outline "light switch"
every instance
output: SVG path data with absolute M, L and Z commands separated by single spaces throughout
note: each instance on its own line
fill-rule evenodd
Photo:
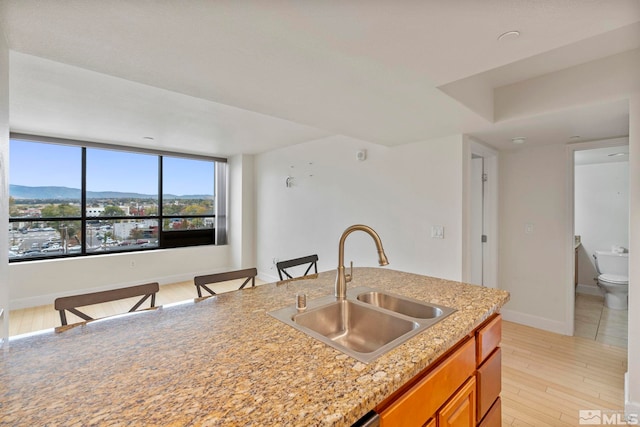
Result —
M 534 231 L 534 225 L 531 223 L 526 223 L 525 226 L 525 234 L 532 234 Z
M 431 237 L 433 238 L 440 239 L 444 239 L 444 226 L 432 226 L 431 229 Z

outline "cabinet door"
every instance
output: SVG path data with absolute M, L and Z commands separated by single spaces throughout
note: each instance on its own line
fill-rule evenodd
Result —
M 471 377 L 463 386 L 437 414 L 438 422 L 438 427 L 475 427 L 476 419 L 476 386 L 475 377 Z
M 391 404 L 386 407 L 375 409 L 380 415 L 380 427 L 422 427 L 436 412 L 459 388 L 473 374 L 475 366 L 475 340 L 469 340 L 408 390 L 394 400 Z
M 499 346 L 484 362 L 477 371 L 477 411 L 477 419 L 481 420 L 497 399 L 501 391 L 501 349 Z
M 502 399 L 498 398 L 489 411 L 485 417 L 479 425 L 479 427 L 501 427 L 502 423 L 501 410 L 501 400 Z

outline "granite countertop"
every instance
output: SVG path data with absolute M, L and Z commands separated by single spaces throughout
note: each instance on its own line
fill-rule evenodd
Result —
M 298 426 L 311 425 L 349 426 L 423 369 L 508 301 L 508 292 L 429 277 L 376 268 L 356 268 L 350 286 L 366 286 L 454 308 L 458 311 L 395 349 L 368 364 L 362 363 L 269 316 L 268 312 L 293 303 L 296 292 L 304 291 L 309 299 L 332 294 L 335 271 L 320 273 L 316 278 L 274 283 L 223 294 L 203 300 L 89 323 L 60 333 L 50 332 L 11 341 L 0 359 L 0 425 L 156 425 L 161 426 L 210 425 Z

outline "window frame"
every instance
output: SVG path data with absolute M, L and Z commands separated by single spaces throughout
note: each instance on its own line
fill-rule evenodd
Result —
M 206 245 L 226 245 L 226 200 L 227 182 L 228 178 L 226 158 L 185 153 L 166 150 L 159 150 L 93 142 L 17 133 L 10 133 L 10 141 L 15 140 L 28 142 L 81 147 L 81 180 L 80 215 L 76 217 L 51 217 L 25 218 L 9 217 L 9 224 L 12 228 L 13 223 L 55 222 L 79 222 L 82 231 L 80 240 L 81 248 L 80 253 L 69 253 L 41 256 L 8 258 L 10 263 L 69 258 L 88 256 L 117 254 Z M 157 156 L 158 162 L 158 182 L 157 215 L 115 216 L 87 216 L 87 149 L 93 148 L 137 154 L 145 154 Z M 199 214 L 177 214 L 163 215 L 163 157 L 168 157 L 213 162 L 214 205 L 213 213 Z M 87 223 L 96 220 L 157 220 L 158 245 L 144 248 L 98 251 L 87 251 Z M 213 227 L 190 230 L 163 230 L 164 220 L 172 218 L 192 219 L 197 218 L 213 218 Z

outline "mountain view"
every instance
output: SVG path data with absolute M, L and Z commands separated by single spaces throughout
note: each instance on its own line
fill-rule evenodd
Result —
M 81 189 L 57 186 L 39 186 L 35 187 L 10 184 L 10 196 L 16 199 L 57 200 L 80 200 Z M 138 199 L 146 199 L 158 197 L 154 194 L 148 194 L 121 192 L 105 191 L 96 192 L 91 191 L 87 191 L 87 199 L 113 199 L 117 198 Z M 169 199 L 214 199 L 209 195 L 184 195 L 164 194 L 162 198 Z

